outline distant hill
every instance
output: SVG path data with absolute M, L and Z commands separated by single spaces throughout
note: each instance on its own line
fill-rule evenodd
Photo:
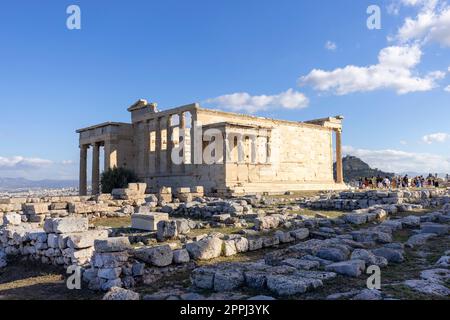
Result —
M 376 169 L 372 169 L 369 165 L 360 159 L 354 156 L 347 156 L 343 158 L 343 165 L 344 181 L 347 182 L 355 181 L 360 178 L 376 176 L 388 177 L 392 177 L 396 174 L 392 173 L 384 172 L 380 170 Z M 334 173 L 336 176 L 336 164 L 334 164 Z
M 4 191 L 8 190 L 23 189 L 35 189 L 39 188 L 50 189 L 69 188 L 78 186 L 78 180 L 52 180 L 48 179 L 44 180 L 30 180 L 23 178 L 0 178 L 0 190 L 4 190 Z

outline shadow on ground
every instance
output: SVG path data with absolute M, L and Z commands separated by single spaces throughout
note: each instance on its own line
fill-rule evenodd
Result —
M 9 260 L 7 267 L 0 272 L 0 300 L 89 300 L 102 298 L 99 294 L 82 287 L 82 290 L 69 290 L 66 285 L 66 279 L 64 276 L 65 270 L 64 268 L 41 264 L 36 262 L 24 261 L 18 260 Z

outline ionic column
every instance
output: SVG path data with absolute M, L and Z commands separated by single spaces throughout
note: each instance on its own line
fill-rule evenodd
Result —
M 172 171 L 172 157 L 171 159 L 172 152 L 174 145 L 172 137 L 173 135 L 173 128 L 171 122 L 171 115 L 168 115 L 166 121 L 167 125 L 166 126 L 167 137 L 166 138 L 166 172 L 169 173 Z
M 144 124 L 143 128 L 144 132 L 144 151 L 143 149 L 144 155 L 144 168 L 143 173 L 145 177 L 147 177 L 149 172 L 150 160 L 149 162 L 150 144 L 150 126 L 149 121 L 145 121 Z
M 196 128 L 197 122 L 197 113 L 192 111 L 191 116 L 191 130 L 190 135 L 191 151 L 190 149 L 191 155 L 191 164 L 193 165 L 197 163 L 202 163 L 203 151 L 203 135 L 202 131 L 202 127 Z M 197 136 L 196 134 L 197 131 Z
M 80 148 L 80 161 L 79 182 L 79 196 L 83 196 L 87 195 L 87 152 L 88 146 L 86 145 L 81 145 Z
M 156 118 L 155 121 L 155 148 L 155 169 L 156 173 L 160 173 L 161 169 L 161 122 L 161 118 Z
M 182 148 L 182 158 L 183 160 L 181 166 L 181 172 L 185 172 L 186 152 L 186 142 L 185 144 L 186 138 L 186 132 L 185 134 L 186 124 L 185 114 L 186 113 L 182 112 L 179 115 L 179 147 Z M 180 138 L 182 134 L 182 142 Z
M 95 195 L 99 194 L 99 190 L 100 180 L 99 181 L 100 175 L 100 171 L 99 164 L 100 166 L 99 159 L 99 150 L 100 146 L 97 142 L 93 144 L 92 163 L 92 194 Z
M 342 132 L 341 129 L 337 129 L 339 130 L 335 130 L 336 136 L 336 183 L 343 183 L 343 176 L 342 157 L 342 145 L 341 136 Z

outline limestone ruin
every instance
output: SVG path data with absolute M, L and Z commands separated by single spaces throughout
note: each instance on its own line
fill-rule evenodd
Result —
M 206 194 L 235 195 L 262 193 L 283 193 L 287 191 L 310 190 L 343 190 L 341 134 L 343 117 L 339 116 L 303 122 L 283 121 L 237 114 L 201 108 L 198 103 L 158 112 L 155 103 L 149 103 L 145 100 L 140 100 L 127 109 L 131 114 L 131 123 L 108 122 L 77 130 L 79 134 L 80 158 L 80 195 L 87 195 L 87 150 L 92 148 L 92 194 L 99 194 L 100 154 L 101 146 L 104 153 L 104 168 L 122 167 L 134 170 L 142 182 L 147 183 L 148 188 L 147 192 L 155 192 L 162 187 L 172 188 L 202 186 Z M 214 142 L 216 148 L 213 152 L 218 161 L 211 164 L 206 163 L 202 157 L 208 149 L 208 144 Z M 181 153 L 181 164 L 174 163 L 173 158 L 174 153 Z M 218 133 L 223 143 L 218 145 L 217 137 L 212 138 L 208 131 Z M 337 166 L 336 181 L 333 176 L 333 164 L 335 157 Z M 333 155 L 333 133 L 335 137 L 335 155 Z
M 342 116 L 301 123 L 264 119 L 208 110 L 192 105 L 158 113 L 155 105 L 142 100 L 128 109 L 132 114 L 132 124 L 108 123 L 80 130 L 80 195 L 29 195 L 0 198 L 0 274 L 14 268 L 36 264 L 58 268 L 62 274 L 72 268 L 78 269 L 83 288 L 107 300 L 184 300 L 223 299 L 240 300 L 307 299 L 342 299 L 363 300 L 404 299 L 410 297 L 440 299 L 450 296 L 449 280 L 450 188 L 353 190 L 342 183 L 341 142 Z M 105 168 L 119 166 L 134 170 L 144 182 L 129 183 L 127 187 L 114 189 L 108 194 L 99 192 L 100 146 L 104 149 Z M 383 286 L 379 288 L 360 287 L 373 267 L 383 271 Z M 87 196 L 87 149 L 93 148 L 92 194 Z M 217 147 L 220 138 L 233 143 L 210 149 L 210 141 Z M 337 178 L 333 179 L 333 157 L 337 159 Z M 336 133 L 336 155 L 333 156 L 332 134 Z M 206 156 L 211 149 L 215 163 Z M 174 154 L 187 161 L 175 162 Z M 341 283 L 337 293 L 335 283 Z M 186 126 L 188 117 L 192 126 Z M 179 121 L 171 122 L 176 115 Z
M 8 270 L 8 262 L 19 259 L 64 267 L 81 267 L 83 287 L 93 292 L 108 292 L 103 299 L 169 299 L 196 300 L 209 298 L 218 299 L 282 299 L 286 297 L 314 296 L 316 291 L 323 290 L 318 298 L 334 299 L 375 300 L 396 298 L 395 291 L 389 290 L 399 278 L 383 280 L 384 290 L 354 289 L 342 287 L 342 292 L 327 292 L 328 284 L 342 277 L 349 279 L 362 279 L 368 267 L 378 266 L 388 273 L 391 268 L 401 268 L 406 259 L 417 261 L 422 271 L 419 278 L 413 278 L 415 273 L 401 273 L 401 284 L 409 290 L 435 298 L 445 297 L 450 294 L 446 281 L 450 278 L 448 240 L 450 217 L 450 194 L 448 189 L 348 191 L 325 193 L 307 197 L 289 195 L 278 197 L 256 195 L 228 198 L 204 197 L 201 187 L 171 189 L 163 186 L 156 194 L 145 194 L 146 184 L 136 182 L 125 189 L 116 189 L 110 194 L 87 196 L 67 196 L 12 198 L 0 199 L 0 218 L 4 219 L 0 231 L 0 270 Z M 117 227 L 103 227 L 94 223 L 98 219 L 105 219 L 130 217 L 125 225 Z M 189 287 L 170 284 L 169 280 L 188 271 Z M 427 264 L 420 263 L 424 250 L 432 250 L 438 258 Z M 148 286 L 161 281 L 168 281 L 161 289 L 148 293 Z M 234 258 L 252 253 L 254 257 L 241 262 L 235 262 Z M 229 260 L 203 265 L 199 263 L 217 258 Z M 263 295 L 251 297 L 246 292 L 249 288 Z M 408 235 L 404 240 L 398 240 L 398 232 Z M 330 210 L 337 210 L 338 216 L 330 216 Z M 142 298 L 138 293 L 142 291 L 147 292 Z

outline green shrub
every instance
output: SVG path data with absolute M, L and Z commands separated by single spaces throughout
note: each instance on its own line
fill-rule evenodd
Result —
M 128 185 L 128 183 L 132 183 L 139 182 L 136 174 L 132 170 L 121 168 L 114 167 L 113 169 L 109 169 L 103 172 L 101 176 L 101 187 L 102 193 L 111 193 L 112 190 L 116 188 L 126 188 Z

